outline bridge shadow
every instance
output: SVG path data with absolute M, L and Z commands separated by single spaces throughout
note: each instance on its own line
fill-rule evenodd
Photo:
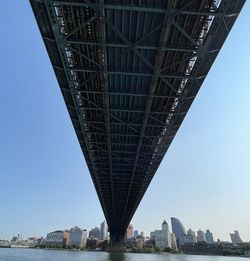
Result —
M 128 257 L 125 257 L 127 256 L 123 253 L 109 253 L 109 255 L 107 259 L 107 261 L 129 261 Z

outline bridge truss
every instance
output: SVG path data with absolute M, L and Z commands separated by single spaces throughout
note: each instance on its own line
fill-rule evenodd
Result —
M 126 229 L 142 198 L 194 99 L 246 0 L 223 0 L 219 1 L 207 0 L 123 0 L 30 0 L 32 8 L 48 53 L 63 96 L 87 164 L 108 224 L 113 244 L 122 240 Z

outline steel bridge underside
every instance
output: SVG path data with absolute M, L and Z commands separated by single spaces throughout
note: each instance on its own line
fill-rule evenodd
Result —
M 47 50 L 63 96 L 105 215 L 113 242 L 120 241 L 132 217 L 194 99 L 244 4 L 244 0 L 225 0 L 219 1 L 205 0 L 125 0 L 102 0 L 96 1 L 84 0 L 30 0 L 34 14 Z

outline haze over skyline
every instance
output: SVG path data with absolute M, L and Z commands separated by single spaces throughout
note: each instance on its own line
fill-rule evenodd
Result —
M 104 218 L 98 199 L 81 151 L 46 51 L 28 1 L 19 1 L 14 4 L 10 2 L 2 3 L 4 12 L 0 18 L 2 26 L 2 60 L 0 73 L 1 89 L 0 118 L 1 118 L 0 139 L 0 197 L 2 203 L 0 207 L 0 238 L 10 238 L 15 234 L 20 233 L 45 236 L 47 232 L 57 229 L 69 228 L 76 225 L 89 229 L 98 225 Z M 175 138 L 146 193 L 131 222 L 136 230 L 143 230 L 147 236 L 151 230 L 159 229 L 164 218 L 170 224 L 170 216 L 178 217 L 187 229 L 210 229 L 214 234 L 215 239 L 229 240 L 229 233 L 238 229 L 244 241 L 250 241 L 250 208 L 248 203 L 250 196 L 250 165 L 249 160 L 250 134 L 250 92 L 248 76 L 250 69 L 250 36 L 248 31 L 250 3 L 247 2 L 235 24 Z

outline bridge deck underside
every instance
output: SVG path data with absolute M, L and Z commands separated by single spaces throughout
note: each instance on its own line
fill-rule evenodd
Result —
M 181 0 L 175 1 L 157 0 L 153 1 L 111 0 L 90 1 L 64 0 L 31 0 L 32 7 L 75 130 L 102 206 L 110 231 L 120 231 L 124 232 L 184 118 L 240 11 L 245 1 L 225 0 L 220 1 Z

